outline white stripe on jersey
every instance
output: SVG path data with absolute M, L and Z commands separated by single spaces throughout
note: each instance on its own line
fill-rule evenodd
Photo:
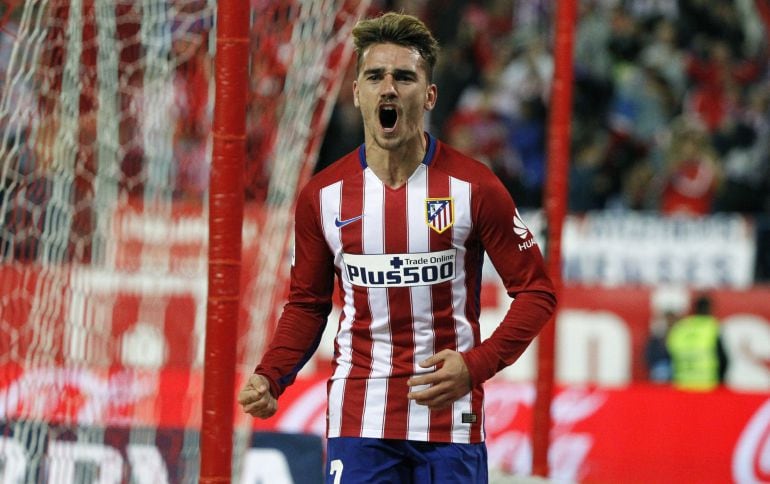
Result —
M 345 381 L 351 369 L 352 356 L 351 352 L 352 342 L 351 328 L 355 313 L 352 294 L 349 285 L 343 278 L 344 292 L 344 305 L 343 312 L 345 316 L 340 325 L 336 340 L 340 353 L 337 361 L 338 365 L 332 378 L 332 383 L 329 391 L 328 406 L 329 426 L 328 437 L 336 437 L 340 435 Z M 342 251 L 341 246 L 340 233 L 333 220 L 340 215 L 342 182 L 337 182 L 322 189 L 320 193 L 321 213 L 322 217 L 321 221 L 325 236 L 335 257 L 335 266 L 340 264 Z
M 450 177 L 450 190 L 455 206 L 455 221 L 452 234 L 454 246 L 458 248 L 456 261 L 457 267 L 464 267 L 466 251 L 464 244 L 471 230 L 471 188 L 469 183 Z M 452 281 L 453 309 L 457 342 L 457 351 L 462 352 L 470 350 L 474 345 L 473 329 L 465 314 L 468 293 L 465 289 L 465 271 L 457 271 L 457 277 Z M 471 400 L 470 393 L 453 403 L 452 436 L 458 442 L 470 442 L 470 427 L 462 422 L 462 413 L 471 412 Z
M 417 364 L 434 353 L 433 343 L 434 339 L 432 313 L 431 286 L 424 285 L 410 287 L 412 305 L 413 323 L 414 351 L 413 370 L 415 374 L 428 372 Z M 429 244 L 430 228 L 425 222 L 424 214 L 419 210 L 408 210 L 408 224 L 407 228 L 409 252 L 418 253 L 429 252 Z M 412 399 L 409 404 L 407 439 L 427 441 L 429 428 L 430 414 L 428 407 L 416 404 Z M 422 206 L 428 194 L 427 185 L 427 167 L 422 163 L 410 179 L 407 186 L 407 206 Z M 428 386 L 412 387 L 409 391 L 418 391 Z
M 391 373 L 392 344 L 390 330 L 390 315 L 388 305 L 388 288 L 368 288 L 371 319 L 370 329 L 372 340 L 372 366 L 367 384 L 362 422 L 362 437 L 380 438 L 384 430 L 388 378 Z M 371 169 L 366 168 L 364 181 L 363 228 L 362 242 L 363 254 L 383 254 L 385 237 L 384 202 L 385 194 L 383 185 Z

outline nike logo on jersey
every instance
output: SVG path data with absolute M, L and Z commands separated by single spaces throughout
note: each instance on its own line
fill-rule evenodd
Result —
M 351 223 L 355 222 L 359 220 L 364 216 L 360 215 L 358 216 L 343 220 L 340 220 L 339 217 L 335 218 L 335 225 L 337 228 L 341 228 Z

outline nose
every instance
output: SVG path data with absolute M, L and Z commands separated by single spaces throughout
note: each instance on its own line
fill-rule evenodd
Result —
M 397 95 L 396 85 L 394 77 L 390 74 L 384 75 L 383 81 L 380 85 L 380 95 L 383 97 L 392 97 Z

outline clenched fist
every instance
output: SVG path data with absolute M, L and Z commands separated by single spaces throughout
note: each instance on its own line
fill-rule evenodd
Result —
M 269 382 L 264 376 L 256 374 L 252 374 L 238 395 L 238 401 L 245 412 L 255 417 L 265 419 L 270 417 L 276 413 L 278 407 L 276 398 L 271 394 Z

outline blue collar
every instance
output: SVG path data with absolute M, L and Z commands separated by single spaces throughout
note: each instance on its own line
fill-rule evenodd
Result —
M 437 143 L 435 138 L 431 135 L 425 131 L 425 135 L 427 139 L 427 149 L 423 159 L 421 163 L 427 166 L 431 164 L 433 157 L 435 153 Z M 359 159 L 362 169 L 366 169 L 368 166 L 366 159 L 366 147 L 365 143 L 358 148 Z

